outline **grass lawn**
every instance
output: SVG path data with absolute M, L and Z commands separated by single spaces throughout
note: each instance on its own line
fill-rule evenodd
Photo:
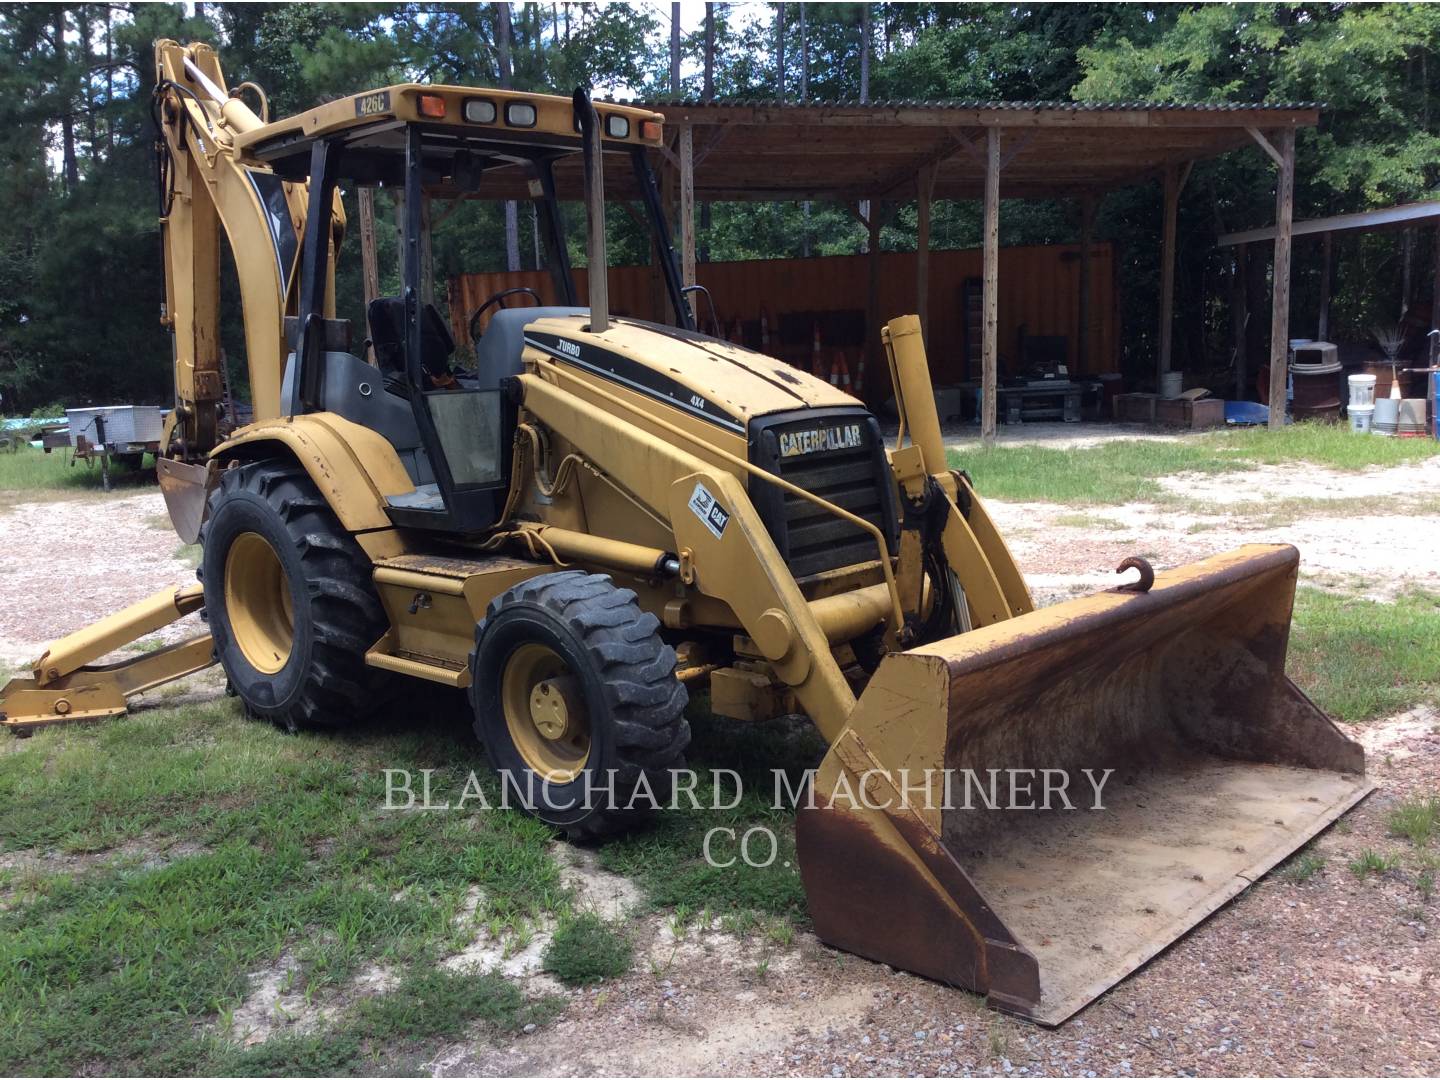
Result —
M 22 443 L 14 449 L 0 449 L 0 493 L 49 492 L 97 492 L 102 490 L 102 478 L 99 464 L 73 460 L 69 450 L 55 450 L 49 453 Z M 118 462 L 112 462 L 110 473 L 113 487 L 131 488 L 137 485 L 155 483 L 153 466 L 136 471 Z
M 1077 505 L 1112 504 L 1155 499 L 1164 494 L 1156 478 L 1183 472 L 1211 474 L 1252 469 L 1257 465 L 1305 462 L 1346 471 L 1418 461 L 1440 453 L 1440 442 L 1430 439 L 1396 439 L 1353 435 L 1346 426 L 1302 422 L 1275 433 L 1263 428 L 1223 431 L 1175 440 L 1125 439 L 1079 449 L 1058 449 L 1034 445 L 949 450 L 949 466 L 968 470 L 982 496 L 1014 501 L 1045 501 Z
M 1293 619 L 1289 658 L 1289 674 L 1321 707 L 1343 721 L 1360 722 L 1394 714 L 1440 694 L 1440 597 L 1423 591 L 1407 592 L 1390 604 L 1306 587 L 1299 590 Z
M 548 1022 L 564 1005 L 558 998 L 530 996 L 498 974 L 454 973 L 440 964 L 484 930 L 521 945 L 540 923 L 559 926 L 543 963 L 566 984 L 584 985 L 623 973 L 634 963 L 629 932 L 579 907 L 552 853 L 552 830 L 515 811 L 437 812 L 385 809 L 384 769 L 431 770 L 436 800 L 454 797 L 474 769 L 493 805 L 499 800 L 457 701 L 439 698 L 408 716 L 353 734 L 285 736 L 264 723 L 245 720 L 233 701 L 147 711 L 104 724 L 45 730 L 0 752 L 0 982 L 0 1073 L 173 1073 L 244 1074 L 414 1071 L 447 1039 L 501 1034 Z M 666 810 L 653 827 L 600 848 L 600 864 L 637 882 L 650 906 L 668 911 L 673 927 L 712 924 L 784 947 L 806 923 L 790 810 L 772 809 L 773 766 L 795 779 L 824 752 L 818 737 L 804 724 L 740 725 L 709 718 L 702 699 L 692 706 L 694 768 L 735 770 L 746 795 L 730 810 Z M 1304 588 L 1297 603 L 1290 672 L 1321 706 L 1352 722 L 1393 713 L 1440 687 L 1440 598 L 1416 592 L 1388 605 Z M 323 1021 L 246 1048 L 233 1016 L 263 971 L 288 970 L 292 991 L 325 1009 Z M 729 825 L 738 835 L 756 824 L 771 827 L 780 840 L 776 860 L 764 870 L 712 867 L 700 856 L 706 829 Z M 384 992 L 358 994 L 356 975 L 380 969 L 388 976 Z M 710 805 L 715 782 L 702 779 L 696 796 Z M 720 780 L 721 803 L 733 802 L 734 780 Z
M 104 724 L 44 730 L 0 753 L 0 901 L 0 1073 L 413 1073 L 444 1038 L 544 1024 L 559 1008 L 558 999 L 531 998 L 499 975 L 455 974 L 439 964 L 485 929 L 519 943 L 543 921 L 560 923 L 544 965 L 567 983 L 582 984 L 627 970 L 632 962 L 625 933 L 578 909 L 551 852 L 552 830 L 515 811 L 437 812 L 385 809 L 384 769 L 433 770 L 432 789 L 456 797 L 471 769 L 483 778 L 492 805 L 499 799 L 463 716 L 449 708 L 348 735 L 285 736 L 263 723 L 245 720 L 229 699 L 209 705 L 147 711 Z M 804 917 L 789 814 L 765 808 L 769 766 L 777 760 L 798 770 L 814 762 L 819 744 L 766 728 L 726 735 L 697 714 L 696 767 L 734 768 L 750 781 L 764 773 L 767 783 L 732 811 L 666 813 L 657 828 L 603 848 L 604 864 L 633 874 L 652 903 L 675 908 L 681 920 L 706 908 L 732 929 L 788 941 Z M 329 1010 L 321 1026 L 242 1048 L 232 1017 L 262 971 L 290 968 L 291 990 Z M 776 825 L 784 852 L 771 871 L 711 870 L 701 858 L 702 831 L 722 821 L 743 831 L 758 822 Z M 358 995 L 353 980 L 377 965 L 390 975 L 388 992 Z
M 540 926 L 557 928 L 543 965 L 564 984 L 582 986 L 621 974 L 637 963 L 630 929 L 600 920 L 566 884 L 550 829 L 513 810 L 435 812 L 385 809 L 385 769 L 432 770 L 433 790 L 453 798 L 474 770 L 493 804 L 499 797 L 457 699 L 423 695 L 404 716 L 353 733 L 291 737 L 242 716 L 235 701 L 155 709 L 103 724 L 50 729 L 0 749 L 0 1073 L 378 1074 L 419 1071 L 446 1039 L 497 1036 L 550 1021 L 564 1006 L 561 998 L 532 995 L 498 973 L 456 973 L 442 964 L 484 931 L 519 946 Z M 692 704 L 691 766 L 701 771 L 700 802 L 732 802 L 734 780 L 705 778 L 711 768 L 738 773 L 745 794 L 730 808 L 666 810 L 652 827 L 599 848 L 599 866 L 635 881 L 650 907 L 667 912 L 673 927 L 713 924 L 784 947 L 807 922 L 789 809 L 773 809 L 773 768 L 795 780 L 824 753 L 820 739 L 803 723 L 737 724 L 711 719 L 701 697 Z M 1126 441 L 1073 452 L 1023 446 L 952 455 L 952 463 L 971 470 L 982 492 L 1004 498 L 1105 504 L 1155 496 L 1164 473 L 1248 469 L 1259 463 L 1304 460 L 1350 470 L 1411 460 L 1436 452 L 1427 440 L 1358 439 L 1335 429 L 1302 425 L 1284 432 L 1246 431 L 1172 442 Z M 1440 691 L 1440 596 L 1415 591 L 1386 604 L 1305 587 L 1297 594 L 1290 673 L 1321 707 L 1352 723 L 1392 714 Z M 247 1048 L 236 1014 L 265 976 L 284 972 L 288 990 L 320 1009 L 314 1021 Z M 0 455 L 0 491 L 85 489 L 99 472 L 27 449 Z M 737 837 L 760 824 L 777 835 L 776 859 L 764 869 L 711 866 L 701 855 L 706 830 L 729 826 Z M 1420 805 L 1392 827 L 1428 843 L 1438 829 L 1433 805 Z M 1072 525 L 1101 527 L 1078 510 Z

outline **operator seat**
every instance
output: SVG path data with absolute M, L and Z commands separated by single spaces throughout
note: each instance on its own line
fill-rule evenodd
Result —
M 406 386 L 405 357 L 405 314 L 403 297 L 379 297 L 369 303 L 367 313 L 371 342 L 378 365 L 385 376 L 386 389 L 403 394 Z M 454 350 L 454 342 L 445 321 L 433 304 L 426 303 L 421 306 L 421 364 L 427 379 L 426 390 L 454 388 L 456 377 L 450 366 L 449 359 Z
M 478 389 L 498 389 L 503 378 L 521 374 L 523 367 L 521 359 L 524 327 L 539 319 L 573 317 L 589 318 L 589 307 L 538 306 L 530 307 L 503 308 L 494 312 L 476 346 Z

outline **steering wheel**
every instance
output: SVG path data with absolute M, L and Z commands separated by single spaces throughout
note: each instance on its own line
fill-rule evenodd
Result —
M 505 302 L 506 298 L 519 294 L 525 294 L 533 299 L 535 306 L 543 306 L 543 301 L 537 292 L 527 287 L 516 287 L 497 292 L 481 304 L 472 314 L 469 321 L 469 334 L 472 345 L 477 344 L 480 337 L 479 322 L 482 315 L 492 306 L 498 304 L 503 310 L 506 306 Z

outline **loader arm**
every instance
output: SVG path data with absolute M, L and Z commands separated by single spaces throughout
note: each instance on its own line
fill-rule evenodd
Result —
M 672 528 L 682 566 L 693 565 L 695 588 L 726 603 L 825 735 L 838 734 L 856 699 L 831 651 L 828 638 L 799 589 L 735 474 L 671 442 L 640 430 L 624 414 L 624 401 L 591 388 L 623 411 L 608 411 L 551 381 L 562 370 L 542 361 L 541 373 L 519 376 L 524 408 L 545 425 L 562 432 L 579 451 Z M 698 490 L 708 492 L 726 517 L 726 524 L 717 530 L 691 505 Z

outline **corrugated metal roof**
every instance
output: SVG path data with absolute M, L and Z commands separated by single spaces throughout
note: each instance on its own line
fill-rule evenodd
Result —
M 1153 102 L 1017 101 L 891 99 L 864 103 L 852 100 L 810 100 L 803 102 L 762 98 L 726 98 L 707 102 L 691 97 L 616 101 L 611 103 L 638 105 L 644 107 L 688 107 L 721 108 L 730 107 L 804 109 L 825 108 L 870 109 L 992 110 L 1092 112 L 1155 111 L 1235 112 L 1258 111 L 1292 111 L 1324 109 L 1324 104 L 1316 102 L 1216 103 Z

